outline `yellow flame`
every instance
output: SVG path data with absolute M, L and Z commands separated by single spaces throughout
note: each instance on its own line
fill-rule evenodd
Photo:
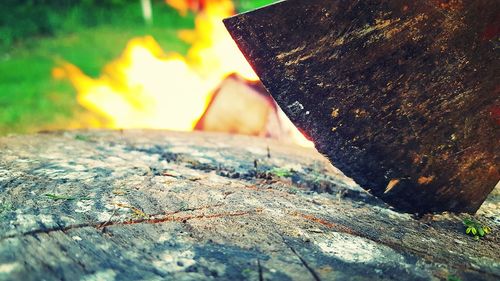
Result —
M 166 3 L 177 10 L 178 10 L 181 15 L 185 16 L 187 13 L 190 7 L 189 6 L 189 1 L 183 0 L 165 0 Z
M 164 128 L 183 131 L 192 130 L 196 122 L 201 116 L 206 106 L 211 86 L 191 69 L 183 58 L 177 55 L 165 55 L 155 40 L 148 36 L 130 40 L 121 57 L 107 65 L 102 75 L 97 79 L 93 79 L 85 75 L 75 65 L 65 64 L 61 67 L 78 92 L 77 100 L 83 107 L 107 117 L 109 121 L 107 126 L 113 128 Z M 53 70 L 54 77 L 60 75 L 61 69 Z
M 106 118 L 108 122 L 102 127 L 115 128 L 149 128 L 188 131 L 192 130 L 206 108 L 213 91 L 225 77 L 232 73 L 236 73 L 249 80 L 259 80 L 239 50 L 222 23 L 223 19 L 234 14 L 234 6 L 230 0 L 205 0 L 203 10 L 196 17 L 195 30 L 179 32 L 180 38 L 192 44 L 186 57 L 176 54 L 166 54 L 151 36 L 135 38 L 129 41 L 121 56 L 107 65 L 99 78 L 94 79 L 86 75 L 77 67 L 68 62 L 52 70 L 53 78 L 68 78 L 77 90 L 77 101 L 86 109 Z M 312 146 L 290 122 L 295 142 L 307 146 Z M 165 0 L 183 12 L 187 12 L 186 0 Z
M 213 0 L 211 1 L 205 1 L 204 11 L 197 16 L 195 23 L 196 29 L 193 31 L 181 31 L 179 35 L 185 41 L 192 44 L 188 54 L 188 61 L 194 65 L 201 75 L 205 77 L 213 76 L 217 81 L 221 81 L 227 75 L 235 72 L 246 79 L 257 81 L 258 77 L 248 63 L 240 51 L 223 24 L 222 20 L 234 14 L 234 6 L 230 0 Z

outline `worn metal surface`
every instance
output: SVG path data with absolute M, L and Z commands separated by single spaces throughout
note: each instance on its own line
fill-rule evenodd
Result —
M 266 87 L 294 123 L 312 137 L 319 151 L 327 155 L 333 164 L 355 180 L 364 188 L 400 210 L 419 213 L 438 211 L 475 212 L 500 178 L 500 73 L 499 46 L 500 6 L 497 0 L 456 0 L 450 1 L 432 0 L 414 1 L 392 0 L 346 1 L 319 0 L 286 1 L 252 12 L 236 16 L 225 21 L 226 26 Z
M 0 138 L 0 280 L 124 280 L 427 280 L 446 280 L 450 275 L 466 280 L 498 280 L 500 276 L 499 200 L 492 198 L 487 208 L 476 219 L 492 228 L 494 232 L 479 241 L 465 235 L 461 220 L 467 215 L 441 215 L 419 220 L 391 210 L 383 203 L 356 186 L 315 151 L 257 138 L 201 133 L 176 133 L 157 131 L 92 131 L 57 133 Z

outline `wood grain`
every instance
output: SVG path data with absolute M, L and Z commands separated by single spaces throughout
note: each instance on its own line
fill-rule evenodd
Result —
M 77 131 L 0 138 L 0 280 L 292 280 L 433 280 L 455 275 L 465 280 L 499 280 L 500 268 L 499 203 L 498 197 L 492 198 L 477 219 L 493 228 L 493 233 L 479 242 L 465 235 L 461 221 L 466 215 L 442 215 L 418 219 L 391 210 L 382 202 L 364 191 L 343 175 L 316 151 L 256 138 L 218 134 L 178 133 L 155 131 Z

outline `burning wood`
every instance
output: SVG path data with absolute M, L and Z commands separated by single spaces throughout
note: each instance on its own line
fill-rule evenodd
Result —
M 260 82 L 247 80 L 235 74 L 226 78 L 215 92 L 204 114 L 195 127 L 195 130 L 221 132 L 229 132 L 235 134 L 251 135 L 271 138 L 286 142 L 293 142 L 301 144 L 305 146 L 310 146 L 307 141 L 303 141 L 303 137 L 296 129 L 286 116 L 282 112 Z
M 202 117 L 195 127 L 195 129 L 200 130 L 222 132 L 228 132 L 242 134 L 264 136 L 268 135 L 268 123 L 279 123 L 276 107 L 272 99 L 262 85 L 258 82 L 247 81 L 236 75 L 231 75 L 224 80 L 216 91 L 207 109 Z
M 95 124 L 94 127 L 115 128 L 148 128 L 190 131 L 196 128 L 232 133 L 244 133 L 291 140 L 300 145 L 312 146 L 310 142 L 291 124 L 285 116 L 277 111 L 274 102 L 267 98 L 267 102 L 258 102 L 252 113 L 249 109 L 243 118 L 240 114 L 216 113 L 212 107 L 201 122 L 200 120 L 210 103 L 220 109 L 220 99 L 227 100 L 227 91 L 215 102 L 211 102 L 214 91 L 218 88 L 226 89 L 228 85 L 226 77 L 235 74 L 251 83 L 256 83 L 257 77 L 239 50 L 222 23 L 222 19 L 234 13 L 234 6 L 230 0 L 216 0 L 212 1 L 167 1 L 182 12 L 184 8 L 193 10 L 196 5 L 198 11 L 195 30 L 185 30 L 180 32 L 179 36 L 192 45 L 186 56 L 164 52 L 157 42 L 150 36 L 131 39 L 120 57 L 106 65 L 100 77 L 96 79 L 87 76 L 77 67 L 67 62 L 53 70 L 53 77 L 60 79 L 69 79 L 77 91 L 79 103 L 90 111 L 105 118 L 105 122 Z M 248 87 L 237 87 L 242 93 L 233 91 L 229 99 L 236 104 L 240 104 L 239 98 L 249 100 Z M 222 120 L 213 120 L 214 116 L 218 116 Z M 286 134 L 293 137 L 282 138 Z

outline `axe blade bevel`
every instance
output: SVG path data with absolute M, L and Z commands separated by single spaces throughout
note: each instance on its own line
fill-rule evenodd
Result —
M 401 211 L 416 213 L 424 213 L 445 211 L 474 213 L 500 180 L 500 47 L 499 43 L 500 7 L 497 0 L 457 0 L 453 1 L 427 0 L 418 1 L 388 0 L 345 1 L 341 0 L 288 0 L 224 20 L 226 27 L 270 93 L 293 122 L 313 140 L 319 152 L 327 156 L 331 162 L 365 189 Z

